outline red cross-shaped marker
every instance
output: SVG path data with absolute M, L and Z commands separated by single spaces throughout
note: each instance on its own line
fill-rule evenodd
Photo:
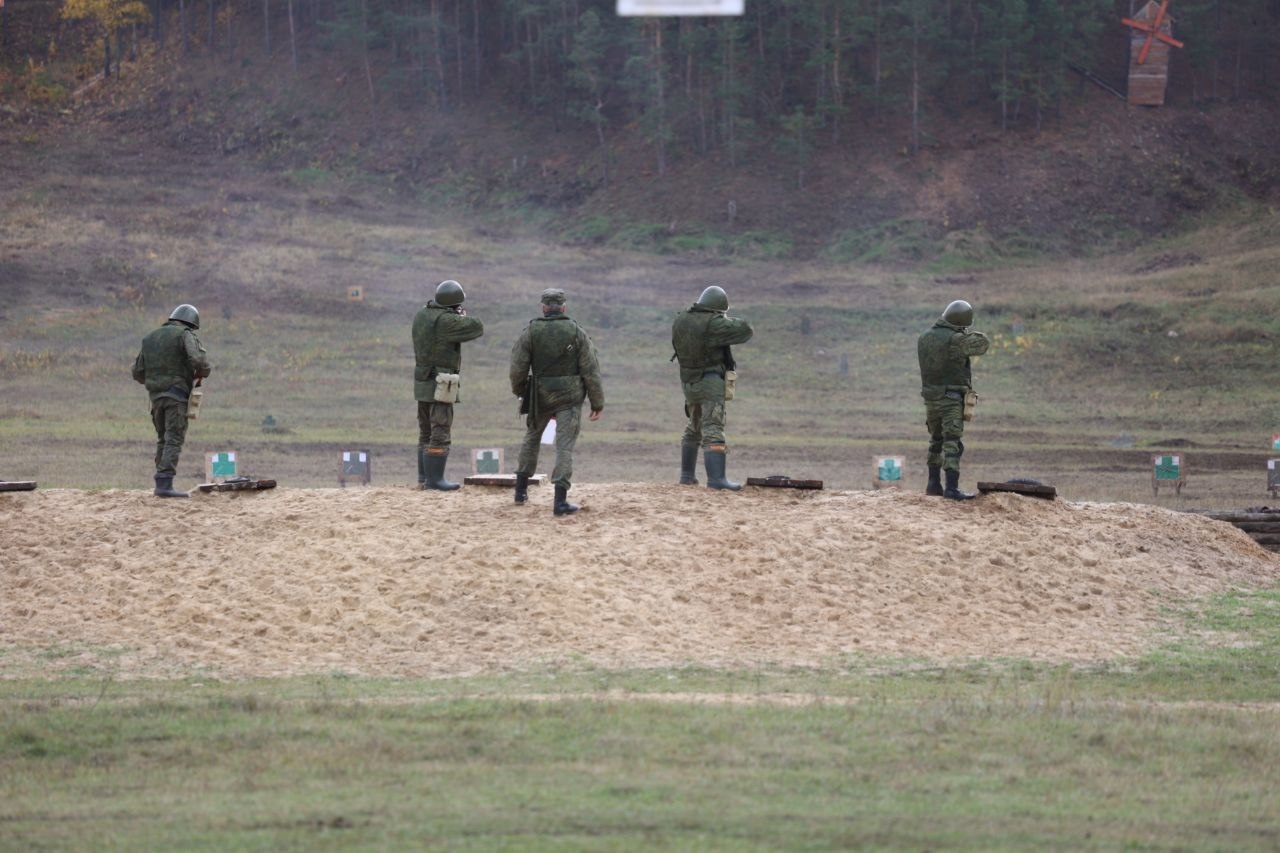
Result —
M 1180 48 L 1184 46 L 1183 42 L 1159 32 L 1167 11 L 1169 0 L 1162 0 L 1154 19 L 1150 24 L 1123 17 L 1121 22 L 1147 34 L 1137 61 L 1138 66 L 1144 64 L 1154 40 L 1158 39 L 1172 46 Z

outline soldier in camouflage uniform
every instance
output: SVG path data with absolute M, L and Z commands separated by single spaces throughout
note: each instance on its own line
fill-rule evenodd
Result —
M 565 314 L 565 295 L 563 290 L 551 288 L 541 294 L 542 316 L 531 321 L 512 346 L 510 377 L 512 392 L 528 406 L 527 428 L 519 456 L 514 497 L 516 504 L 526 503 L 528 480 L 537 467 L 541 436 L 553 416 L 557 422 L 555 441 L 556 461 L 552 476 L 555 492 L 553 511 L 556 516 L 574 513 L 580 508 L 566 500 L 571 484 L 573 452 L 580 428 L 580 409 L 585 398 L 590 402 L 590 421 L 600 420 L 604 406 L 604 397 L 595 347 L 584 329 Z
M 926 413 L 926 424 L 930 434 L 928 465 L 929 477 L 926 494 L 960 500 L 972 498 L 972 494 L 959 491 L 959 466 L 964 447 L 962 440 L 966 395 L 972 392 L 971 357 L 986 354 L 991 341 L 981 333 L 967 330 L 973 321 L 973 309 L 968 302 L 957 300 L 948 305 L 942 315 L 918 341 L 918 354 Z M 944 470 L 946 479 L 945 489 L 940 479 Z
M 728 480 L 725 475 L 727 448 L 725 434 L 726 371 L 736 369 L 729 346 L 748 341 L 753 335 L 753 328 L 744 320 L 727 316 L 729 304 L 725 290 L 716 286 L 706 287 L 693 306 L 677 315 L 672 326 L 672 342 L 679 365 L 688 421 L 682 440 L 680 484 L 696 485 L 696 463 L 699 446 L 703 448 L 708 488 L 739 490 L 741 485 Z
M 436 377 L 440 374 L 459 374 L 461 361 L 461 343 L 478 338 L 483 335 L 483 326 L 480 320 L 468 316 L 462 304 L 466 298 L 463 289 L 457 281 L 447 280 L 436 286 L 434 299 L 428 302 L 415 316 L 412 332 L 416 360 L 414 389 L 418 408 L 419 437 L 418 452 L 418 481 L 420 489 L 449 491 L 459 489 L 459 484 L 447 481 L 444 474 L 451 443 L 454 403 L 436 401 Z
M 212 370 L 206 352 L 195 333 L 200 324 L 198 310 L 190 304 L 181 304 L 172 311 L 167 322 L 144 338 L 132 370 L 134 380 L 145 385 L 150 397 L 151 415 L 157 438 L 155 457 L 154 494 L 161 497 L 185 498 L 188 494 L 173 489 L 173 482 L 188 426 L 188 399 L 198 380 L 208 376 Z

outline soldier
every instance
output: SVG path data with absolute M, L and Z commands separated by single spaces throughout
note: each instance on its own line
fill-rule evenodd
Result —
M 458 379 L 461 361 L 461 343 L 483 336 L 483 326 L 480 320 L 469 317 L 462 305 L 466 296 L 458 281 L 446 280 L 437 285 L 434 297 L 415 316 L 412 332 L 416 360 L 414 389 L 418 410 L 419 435 L 418 452 L 418 480 L 420 490 L 457 490 L 461 485 L 446 480 L 444 474 L 451 443 L 451 430 L 454 414 L 454 404 L 458 401 Z
M 134 380 L 145 385 L 150 395 L 151 415 L 157 438 L 155 457 L 154 496 L 185 499 L 188 495 L 173 488 L 173 481 L 188 426 L 188 402 L 192 389 L 212 371 L 206 351 L 195 334 L 200 324 L 198 310 L 190 304 L 181 304 L 172 311 L 167 322 L 144 337 L 132 370 Z
M 925 494 L 959 500 L 970 499 L 975 495 L 958 490 L 959 464 L 964 448 L 962 437 L 965 421 L 971 417 L 976 397 L 972 390 L 971 357 L 986 353 L 991 342 L 983 333 L 966 330 L 973 323 L 973 309 L 968 302 L 958 300 L 950 303 L 936 323 L 918 339 L 918 354 L 926 413 L 926 424 L 930 434 L 928 463 L 929 479 Z M 945 469 L 946 487 L 941 482 L 941 473 Z
M 753 336 L 753 328 L 744 320 L 727 316 L 729 304 L 725 291 L 716 285 L 705 288 L 694 305 L 676 316 L 672 329 L 672 342 L 679 364 L 688 421 L 682 440 L 680 485 L 696 485 L 696 463 L 699 446 L 703 448 L 708 487 L 714 489 L 741 490 L 741 485 L 726 479 L 725 400 L 731 398 L 732 381 L 735 365 L 730 349 L 730 345 L 747 342 Z
M 557 422 L 555 439 L 556 459 L 552 477 L 555 489 L 553 511 L 556 516 L 574 513 L 580 508 L 566 500 L 571 481 L 574 448 L 580 429 L 580 411 L 584 398 L 589 400 L 591 421 L 600 420 L 605 405 L 597 357 L 593 343 L 583 328 L 565 314 L 565 295 L 563 290 L 553 288 L 542 291 L 541 299 L 541 317 L 532 319 L 513 345 L 510 369 L 510 381 L 513 394 L 522 399 L 522 411 L 528 411 L 527 428 L 519 456 L 514 497 L 516 504 L 526 503 L 528 480 L 537 467 L 541 436 L 553 416 Z

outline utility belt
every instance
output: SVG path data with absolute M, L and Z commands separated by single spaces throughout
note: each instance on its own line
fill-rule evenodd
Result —
M 959 401 L 963 403 L 963 412 L 962 417 L 964 421 L 972 421 L 975 412 L 978 400 L 978 395 L 971 389 L 949 389 L 944 392 L 943 397 Z
M 736 388 L 737 370 L 717 368 L 711 368 L 703 371 L 702 375 L 704 378 L 708 376 L 717 376 L 722 378 L 725 383 L 725 392 L 724 399 L 727 401 L 734 399 Z

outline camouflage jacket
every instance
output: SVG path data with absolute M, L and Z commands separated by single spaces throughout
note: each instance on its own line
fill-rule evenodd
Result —
M 153 402 L 160 397 L 168 397 L 181 401 L 187 401 L 196 379 L 208 376 L 212 370 L 206 351 L 193 330 L 177 320 L 171 320 L 144 337 L 141 348 L 132 368 L 132 378 L 146 387 Z
M 722 376 L 726 366 L 727 348 L 732 345 L 746 342 L 753 336 L 753 329 L 747 321 L 696 304 L 676 316 L 672 328 L 672 345 L 679 363 L 682 383 L 696 382 L 708 371 L 715 371 Z
M 415 355 L 414 393 L 417 401 L 434 402 L 436 373 L 459 373 L 461 365 L 461 343 L 483 336 L 483 326 L 480 320 L 440 306 L 432 300 L 418 312 L 413 322 L 412 333 Z
M 513 344 L 509 377 L 513 394 L 522 398 L 528 396 L 530 373 L 537 381 L 536 393 L 531 400 L 530 415 L 581 405 L 588 398 L 592 411 L 604 409 L 604 397 L 597 354 L 590 338 L 581 326 L 565 314 L 553 314 L 533 319 Z
M 940 320 L 918 339 L 918 353 L 922 387 L 921 396 L 928 401 L 940 400 L 947 390 L 966 390 L 972 387 L 971 357 L 981 355 L 987 352 L 991 341 L 984 335 Z

